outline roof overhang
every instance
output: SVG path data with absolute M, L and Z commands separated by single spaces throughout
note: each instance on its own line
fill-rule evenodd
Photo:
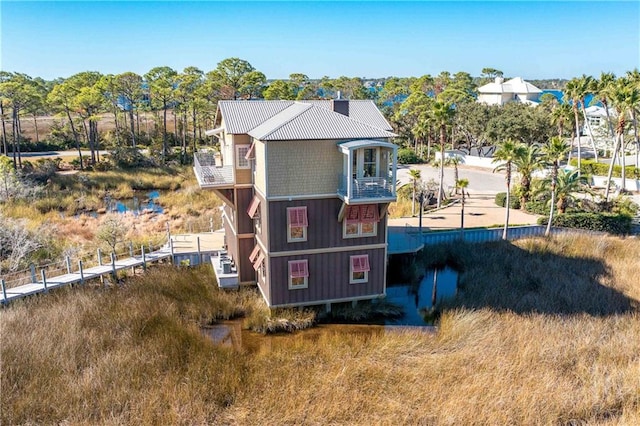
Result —
M 378 140 L 355 140 L 353 141 L 338 143 L 338 147 L 342 153 L 347 154 L 355 150 L 363 148 L 383 147 L 395 151 L 397 150 L 397 145 L 389 142 Z
M 213 136 L 221 133 L 224 129 L 224 127 L 220 127 L 216 128 L 208 130 L 205 131 L 205 135 L 208 136 Z

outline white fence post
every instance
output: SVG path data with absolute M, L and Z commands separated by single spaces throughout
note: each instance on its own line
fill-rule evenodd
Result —
M 45 293 L 46 292 L 48 292 L 48 290 L 46 276 L 45 271 L 43 268 L 41 271 L 41 275 L 43 283 Z
M 0 279 L 0 283 L 2 288 L 3 298 L 3 302 L 5 302 L 5 304 L 7 300 L 6 285 L 6 284 L 4 279 Z
M 142 244 L 141 249 L 142 259 L 143 263 L 142 265 L 144 270 L 146 271 L 147 266 L 146 263 L 146 259 L 145 246 L 143 245 Z
M 71 274 L 71 263 L 69 255 L 68 257 L 67 255 L 65 259 L 67 271 L 68 274 Z
M 198 260 L 198 264 L 202 264 L 203 260 L 202 261 L 201 247 L 200 242 L 200 238 L 198 235 L 197 240 L 197 244 Z
M 101 250 L 99 247 L 97 250 L 97 254 L 98 262 L 99 266 L 102 266 L 102 257 Z
M 79 270 L 80 276 L 80 282 L 83 286 L 84 284 L 84 279 L 83 264 L 82 260 L 79 260 L 78 263 Z
M 171 257 L 171 263 L 174 264 L 174 249 L 173 242 L 170 238 L 169 243 L 169 245 Z
M 117 280 L 117 275 L 115 263 L 116 259 L 115 253 L 113 252 L 111 252 L 111 259 L 112 273 L 114 280 Z
M 134 250 L 133 243 L 131 240 L 129 246 L 129 251 L 130 257 L 134 258 Z
M 37 283 L 36 273 L 35 269 L 35 265 L 32 263 L 31 262 L 30 267 L 31 277 L 32 283 Z

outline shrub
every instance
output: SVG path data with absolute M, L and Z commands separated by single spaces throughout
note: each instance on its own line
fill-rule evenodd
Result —
M 495 199 L 495 204 L 501 207 L 505 207 L 506 203 L 506 192 L 501 192 L 496 194 Z M 515 209 L 520 209 L 520 201 L 519 197 L 515 194 L 512 193 L 510 197 L 510 208 Z
M 421 161 L 417 154 L 412 150 L 408 148 L 402 148 L 398 150 L 398 163 L 403 164 L 413 164 L 420 163 Z
M 609 165 L 604 163 L 599 163 L 594 160 L 585 160 L 584 158 L 581 162 L 581 169 L 583 174 L 594 176 L 608 176 Z M 635 166 L 626 166 L 626 178 L 640 178 L 640 169 L 635 168 Z M 618 165 L 614 165 L 612 176 L 615 177 L 621 177 L 622 168 Z M 577 168 L 577 159 L 571 159 L 569 164 Z
M 632 220 L 630 216 L 621 214 L 597 213 L 572 213 L 555 216 L 553 220 L 553 226 L 569 228 L 574 228 L 623 235 L 630 233 L 632 226 Z M 548 221 L 548 217 L 544 217 L 537 220 L 539 224 L 545 225 Z
M 550 209 L 546 200 L 534 200 L 526 203 L 525 206 L 525 210 L 529 213 L 541 215 L 548 215 L 550 210 Z

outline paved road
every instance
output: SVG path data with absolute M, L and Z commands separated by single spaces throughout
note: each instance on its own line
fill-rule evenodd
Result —
M 494 194 L 498 192 L 502 192 L 506 190 L 506 183 L 504 174 L 496 172 L 463 166 L 459 166 L 459 179 L 465 178 L 469 180 L 468 192 L 476 193 Z M 422 181 L 427 181 L 432 179 L 438 183 L 438 175 L 439 169 L 429 164 L 419 164 L 415 165 L 398 165 L 397 178 L 402 184 L 411 182 L 408 174 L 410 169 L 420 169 Z M 453 167 L 445 167 L 444 179 L 445 187 L 453 187 L 455 183 Z

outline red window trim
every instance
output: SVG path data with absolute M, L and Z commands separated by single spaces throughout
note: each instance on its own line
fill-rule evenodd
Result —
M 359 255 L 355 256 L 350 256 L 352 272 L 366 272 L 370 271 L 369 259 L 369 255 Z
M 260 252 L 257 258 L 253 264 L 253 268 L 257 271 L 265 258 L 265 257 L 264 253 Z
M 360 222 L 365 223 L 374 223 L 379 221 L 378 206 L 374 204 L 364 205 L 360 206 Z
M 362 223 L 375 223 L 380 221 L 379 217 L 378 206 L 375 204 L 365 204 L 363 205 L 355 205 L 347 207 L 347 211 L 345 216 L 345 220 L 347 225 Z
M 300 278 L 309 276 L 308 269 L 308 260 L 295 260 L 293 261 L 289 261 L 289 274 L 291 278 Z
M 257 196 L 254 196 L 252 200 L 247 209 L 247 213 L 251 219 L 255 219 L 257 214 L 259 210 L 260 200 Z
M 252 251 L 249 257 L 249 261 L 253 263 L 256 258 L 260 252 L 260 248 L 257 244 Z
M 287 208 L 289 227 L 308 227 L 307 212 L 307 206 L 301 207 L 295 207 Z

